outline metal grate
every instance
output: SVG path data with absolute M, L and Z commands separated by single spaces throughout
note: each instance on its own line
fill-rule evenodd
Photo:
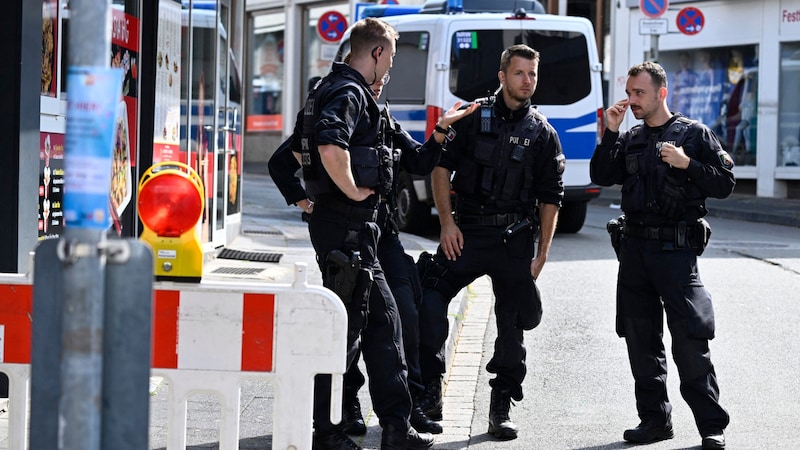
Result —
M 242 275 L 254 275 L 259 273 L 263 271 L 263 268 L 251 268 L 229 267 L 221 267 L 212 271 L 212 273 L 219 274 Z
M 283 255 L 280 253 L 258 252 L 249 252 L 229 249 L 225 248 L 217 255 L 217 258 L 224 259 L 240 260 L 258 262 L 263 262 L 278 263 Z
M 280 235 L 284 234 L 280 231 L 276 230 L 265 230 L 249 229 L 243 231 L 244 234 L 248 234 L 269 235 Z

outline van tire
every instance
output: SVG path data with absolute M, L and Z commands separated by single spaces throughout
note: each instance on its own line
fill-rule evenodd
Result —
M 398 173 L 398 181 L 396 187 L 397 217 L 397 223 L 398 227 L 401 231 L 413 233 L 423 231 L 426 224 L 430 221 L 431 211 L 430 205 L 420 202 L 416 193 L 410 175 L 404 172 Z
M 577 233 L 582 227 L 586 218 L 588 201 L 578 201 L 576 202 L 565 202 L 560 210 L 557 225 L 557 232 L 562 233 Z

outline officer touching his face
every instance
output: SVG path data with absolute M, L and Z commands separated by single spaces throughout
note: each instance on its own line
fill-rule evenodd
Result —
M 672 339 L 672 351 L 681 381 L 680 392 L 693 412 L 702 440 L 702 449 L 725 449 L 724 431 L 729 422 L 729 415 L 719 403 L 719 391 L 714 367 L 711 362 L 708 342 L 715 335 L 714 314 L 710 295 L 700 280 L 696 258 L 707 244 L 711 229 L 703 218 L 707 213 L 705 202 L 706 197 L 723 198 L 729 196 L 734 187 L 733 162 L 711 130 L 703 124 L 667 109 L 667 75 L 658 63 L 645 62 L 629 68 L 626 89 L 628 98 L 619 101 L 606 110 L 607 129 L 590 162 L 591 181 L 601 186 L 622 185 L 622 218 L 609 222 L 609 230 L 619 261 L 617 289 L 617 334 L 626 339 L 630 364 L 635 383 L 636 404 L 641 424 L 623 433 L 624 440 L 635 443 L 649 443 L 672 438 L 671 408 L 666 391 L 667 365 L 662 337 L 664 310 Z M 623 133 L 619 129 L 627 109 L 644 122 Z

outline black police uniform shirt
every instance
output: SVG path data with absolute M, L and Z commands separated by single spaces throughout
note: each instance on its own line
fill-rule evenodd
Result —
M 651 226 L 673 222 L 660 213 L 658 207 L 659 194 L 667 180 L 682 187 L 685 193 L 687 210 L 685 220 L 695 220 L 706 215 L 705 201 L 707 197 L 724 198 L 730 195 L 735 185 L 732 159 L 722 147 L 715 134 L 704 124 L 688 119 L 679 113 L 675 113 L 666 123 L 657 127 L 651 127 L 643 123 L 623 132 L 614 132 L 606 130 L 590 161 L 590 175 L 592 182 L 602 186 L 622 185 L 622 209 L 630 222 Z M 686 170 L 671 167 L 660 159 L 659 152 L 660 144 L 666 142 L 682 147 L 691 160 Z
M 311 92 L 304 108 L 301 144 L 303 155 L 303 172 L 307 189 L 312 196 L 334 192 L 339 193 L 343 200 L 348 200 L 333 182 L 321 163 L 318 146 L 325 145 L 334 145 L 350 152 L 351 168 L 357 186 L 373 188 L 377 187 L 379 180 L 377 164 L 373 165 L 372 161 L 377 159 L 376 150 L 379 119 L 379 110 L 368 84 L 362 75 L 354 69 L 343 63 L 334 63 L 331 72 L 319 82 Z
M 455 139 L 447 144 L 438 165 L 455 173 L 453 188 L 458 196 L 456 207 L 459 214 L 471 215 L 475 214 L 486 215 L 514 212 L 521 213 L 528 212 L 536 200 L 560 206 L 563 198 L 563 175 L 565 160 L 557 133 L 541 113 L 533 112 L 529 100 L 521 109 L 511 110 L 499 94 L 495 99 L 491 133 L 480 133 L 480 109 L 452 125 L 456 132 Z M 471 187 L 462 185 L 459 180 L 470 179 L 479 185 Z M 490 166 L 501 167 L 495 171 Z M 531 140 L 530 136 L 535 134 L 535 138 Z M 516 182 L 508 183 L 512 178 Z

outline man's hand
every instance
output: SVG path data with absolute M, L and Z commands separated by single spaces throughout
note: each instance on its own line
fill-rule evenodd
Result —
M 473 103 L 463 109 L 458 109 L 462 106 L 462 101 L 457 101 L 448 111 L 447 110 L 439 121 L 439 125 L 443 128 L 447 128 L 459 120 L 473 113 L 479 107 L 479 103 Z
M 606 110 L 606 125 L 609 130 L 613 132 L 618 132 L 621 124 L 624 119 L 625 113 L 628 109 L 629 103 L 628 99 L 624 99 L 617 102 Z
M 688 168 L 691 160 L 682 147 L 676 147 L 672 144 L 667 143 L 663 143 L 659 152 L 659 156 L 664 163 L 668 164 L 673 167 L 686 170 Z
M 442 225 L 440 236 L 440 247 L 445 257 L 449 260 L 454 261 L 459 256 L 461 256 L 461 250 L 463 247 L 463 235 L 458 226 L 452 220 Z

